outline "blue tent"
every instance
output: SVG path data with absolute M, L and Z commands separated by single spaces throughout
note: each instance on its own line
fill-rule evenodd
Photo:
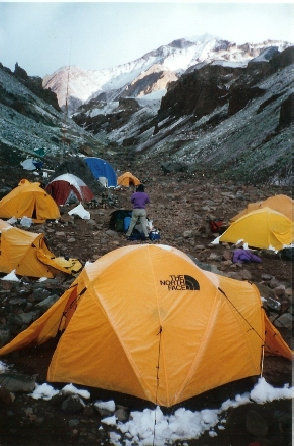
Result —
M 106 161 L 102 159 L 94 157 L 87 157 L 89 158 L 84 158 L 84 160 L 91 171 L 93 176 L 97 179 L 101 177 L 105 177 L 107 180 L 107 186 L 110 187 L 114 186 L 113 187 L 117 186 L 117 177 L 115 172 L 111 165 Z

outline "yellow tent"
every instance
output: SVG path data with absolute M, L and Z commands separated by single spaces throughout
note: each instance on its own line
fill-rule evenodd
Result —
M 137 186 L 138 185 L 141 183 L 140 180 L 131 173 L 129 172 L 125 172 L 125 173 L 118 177 L 117 182 L 118 185 L 123 186 L 129 187 L 131 185 Z
M 0 218 L 12 218 L 10 217 L 20 218 L 25 216 L 33 219 L 34 223 L 42 223 L 47 219 L 56 219 L 60 218 L 60 214 L 59 209 L 52 196 L 40 187 L 40 183 L 36 182 L 32 183 L 25 179 L 19 181 L 19 185 L 1 199 L 0 204 Z
M 73 284 L 49 310 L 0 350 L 0 356 L 36 343 L 41 343 L 62 333 L 47 373 L 47 380 L 52 382 L 70 382 L 127 393 L 163 406 L 171 406 L 209 389 L 237 379 L 260 374 L 263 344 L 270 353 L 291 358 L 291 352 L 279 333 L 268 320 L 262 308 L 261 298 L 257 287 L 248 282 L 241 282 L 205 271 L 196 266 L 189 257 L 172 247 L 165 245 L 140 245 L 123 246 L 107 254 L 93 263 L 87 264 Z M 269 329 L 265 335 L 265 322 Z
M 4 273 L 8 273 L 15 269 L 15 274 L 33 277 L 44 277 L 51 278 L 55 276 L 58 270 L 70 274 L 77 272 L 81 269 L 82 265 L 77 259 L 70 259 L 67 260 L 63 257 L 56 258 L 53 253 L 48 250 L 44 240 L 44 234 L 38 234 L 26 231 L 13 227 L 0 219 L 0 272 Z
M 278 251 L 283 249 L 284 245 L 290 245 L 293 241 L 293 222 L 284 215 L 269 208 L 265 207 L 244 215 L 230 225 L 226 231 L 213 242 L 214 243 L 221 241 L 235 243 L 242 241 L 253 247 Z
M 278 194 L 280 195 L 275 195 L 268 198 L 264 201 L 249 204 L 247 208 L 243 210 L 233 217 L 231 218 L 230 222 L 233 222 L 237 220 L 241 217 L 254 211 L 262 208 L 267 207 L 276 211 L 284 215 L 292 221 L 294 221 L 293 214 L 293 201 L 289 196 L 282 194 Z

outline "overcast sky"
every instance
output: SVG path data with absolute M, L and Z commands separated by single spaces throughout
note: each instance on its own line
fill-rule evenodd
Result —
M 70 64 L 86 69 L 95 69 L 108 68 L 131 61 L 160 46 L 182 37 L 198 36 L 207 33 L 238 43 L 251 42 L 260 42 L 267 39 L 278 39 L 294 42 L 294 2 L 285 3 L 275 2 L 261 3 L 225 2 L 205 3 L 189 1 L 175 2 L 79 2 L 4 2 L 0 1 L 0 63 L 13 70 L 16 62 L 31 75 L 43 76 L 52 73 L 61 67 Z

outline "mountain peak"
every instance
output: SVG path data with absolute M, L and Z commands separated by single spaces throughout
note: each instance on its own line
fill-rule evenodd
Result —
M 199 64 L 206 64 L 218 61 L 236 66 L 247 66 L 249 61 L 259 56 L 268 46 L 277 46 L 280 52 L 290 44 L 279 41 L 268 41 L 254 44 L 250 43 L 238 44 L 207 34 L 198 36 L 176 39 L 169 43 L 161 46 L 133 61 L 107 69 L 99 70 L 84 70 L 78 67 L 60 69 L 52 75 L 43 78 L 43 87 L 50 88 L 57 93 L 60 107 L 64 107 L 67 93 L 71 99 L 71 103 L 79 104 L 87 102 L 92 98 L 103 93 L 110 98 L 118 98 L 122 91 L 126 91 L 129 85 L 143 73 L 148 71 L 154 66 L 161 66 L 164 73 L 170 72 L 174 75 L 179 76 L 188 69 L 196 69 Z M 145 90 L 152 93 L 152 85 Z M 139 87 L 137 91 L 143 91 Z M 76 112 L 73 108 L 70 112 Z

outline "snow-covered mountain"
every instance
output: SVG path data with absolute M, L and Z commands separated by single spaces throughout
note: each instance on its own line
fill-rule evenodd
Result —
M 99 100 L 103 99 L 106 103 L 116 100 L 122 96 L 129 96 L 134 97 L 152 93 L 152 91 L 161 90 L 163 95 L 167 85 L 171 80 L 175 80 L 188 69 L 204 63 L 224 63 L 236 66 L 246 66 L 251 59 L 258 57 L 267 47 L 276 47 L 280 52 L 291 44 L 287 42 L 269 40 L 259 43 L 245 43 L 240 45 L 208 35 L 188 39 L 181 39 L 175 40 L 152 51 L 133 61 L 107 69 L 99 70 L 84 70 L 78 66 L 63 67 L 54 73 L 43 78 L 43 87 L 52 89 L 57 95 L 60 107 L 65 108 L 66 104 L 69 111 L 74 112 L 82 104 L 98 96 Z

